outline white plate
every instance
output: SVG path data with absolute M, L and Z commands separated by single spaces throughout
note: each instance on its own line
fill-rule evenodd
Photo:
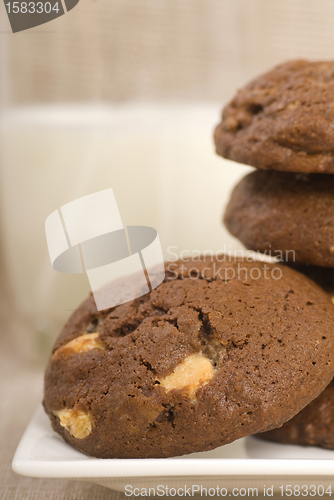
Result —
M 91 458 L 74 449 L 52 431 L 48 418 L 41 407 L 39 407 L 24 433 L 13 460 L 13 470 L 19 474 L 36 477 L 61 478 L 74 478 L 97 483 L 123 492 L 127 484 L 129 493 L 132 488 L 156 488 L 160 485 L 175 488 L 194 485 L 205 488 L 226 488 L 229 492 L 233 488 L 244 488 L 257 487 L 262 493 L 264 485 L 273 486 L 274 490 L 290 481 L 290 484 L 322 484 L 327 487 L 334 474 L 334 451 L 324 450 L 319 448 L 291 446 L 263 442 L 252 437 L 242 439 L 209 452 L 197 453 L 181 457 L 162 459 L 101 459 Z

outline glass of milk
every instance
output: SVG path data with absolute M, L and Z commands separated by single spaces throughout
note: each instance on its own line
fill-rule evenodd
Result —
M 71 313 L 90 292 L 86 274 L 63 274 L 55 272 L 51 265 L 46 244 L 44 224 L 48 215 L 61 206 L 75 199 L 109 187 L 113 189 L 124 225 L 145 225 L 157 228 L 166 260 L 185 252 L 229 250 L 240 249 L 240 244 L 228 234 L 221 221 L 224 207 L 234 184 L 251 169 L 225 160 L 215 155 L 212 135 L 214 127 L 219 120 L 220 105 L 169 105 L 157 104 L 97 105 L 57 105 L 53 106 L 13 107 L 1 113 L 0 120 L 0 172 L 2 248 L 14 308 L 12 334 L 18 350 L 31 359 L 44 359 L 56 336 Z

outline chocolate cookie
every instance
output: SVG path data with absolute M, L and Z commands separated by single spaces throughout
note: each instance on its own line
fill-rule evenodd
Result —
M 261 439 L 287 444 L 311 445 L 334 449 L 334 381 L 332 381 L 328 387 L 313 401 L 298 414 L 281 427 L 270 431 L 258 434 L 255 436 Z M 308 276 L 321 286 L 329 295 L 333 303 L 334 301 L 334 269 L 294 264 L 294 268 Z
M 91 295 L 72 316 L 57 340 L 45 376 L 44 406 L 54 428 L 66 441 L 87 454 L 104 458 L 167 457 L 211 449 L 247 435 L 278 427 L 302 409 L 328 385 L 334 374 L 334 309 L 327 294 L 305 276 L 285 266 L 237 260 L 222 255 L 197 261 L 168 263 L 164 282 L 149 294 L 133 301 L 102 312 L 97 311 Z
M 317 446 L 330 449 L 334 449 L 334 381 L 332 381 L 328 387 L 313 401 L 297 415 L 286 423 L 281 427 L 270 431 L 258 434 L 255 436 L 261 439 L 287 444 L 310 445 Z
M 271 254 L 280 258 L 285 261 L 293 261 L 321 266 L 334 267 L 334 176 L 321 174 L 300 174 L 277 172 L 255 171 L 245 177 L 238 183 L 233 192 L 225 214 L 224 221 L 231 234 L 235 236 L 249 249 Z
M 297 60 L 280 65 L 254 80 L 238 92 L 234 98 L 223 110 L 222 121 L 215 130 L 216 153 L 226 158 L 262 169 L 298 172 L 334 173 L 334 61 L 318 62 L 311 62 L 303 60 Z

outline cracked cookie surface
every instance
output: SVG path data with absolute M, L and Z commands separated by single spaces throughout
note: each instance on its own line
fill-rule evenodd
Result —
M 257 78 L 241 89 L 223 111 L 221 123 L 216 127 L 215 134 L 216 151 L 220 156 L 265 170 L 275 170 L 310 173 L 334 173 L 334 93 L 334 61 L 314 62 L 296 60 L 279 65 L 267 73 Z
M 301 274 L 284 266 L 235 260 L 221 256 L 194 262 L 178 261 L 167 265 L 165 280 L 159 287 L 141 298 L 105 311 L 97 312 L 92 295 L 75 311 L 57 340 L 45 376 L 44 406 L 54 428 L 66 441 L 87 454 L 103 458 L 165 457 L 212 449 L 244 436 L 279 426 L 298 412 L 323 390 L 333 377 L 334 309 L 327 294 Z M 90 348 L 72 349 L 74 339 L 94 333 Z M 73 416 L 80 416 L 80 421 L 72 421 Z

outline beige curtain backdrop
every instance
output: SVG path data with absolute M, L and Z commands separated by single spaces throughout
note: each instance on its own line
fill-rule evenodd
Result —
M 329 59 L 334 57 L 334 0 L 81 0 L 75 9 L 56 20 L 32 30 L 9 36 L 1 36 L 2 49 L 6 52 L 1 69 L 3 83 L 2 94 L 4 102 L 24 103 L 46 101 L 81 100 L 109 100 L 113 101 L 142 100 L 224 101 L 232 95 L 236 88 L 255 75 L 289 58 Z M 2 35 L 11 29 L 2 8 Z

